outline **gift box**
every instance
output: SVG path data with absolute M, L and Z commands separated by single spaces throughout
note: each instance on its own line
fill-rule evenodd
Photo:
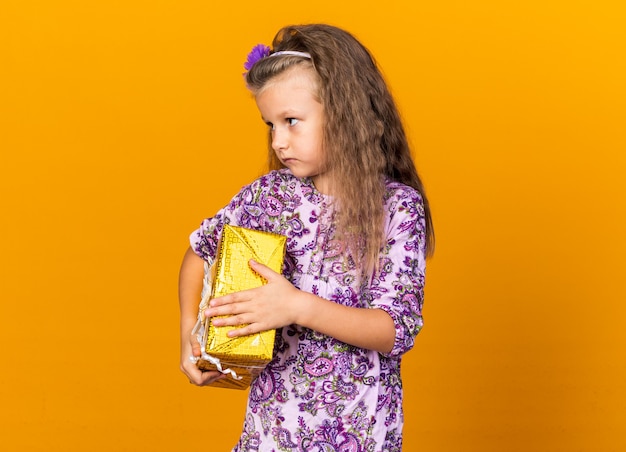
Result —
M 249 260 L 253 259 L 279 273 L 282 269 L 286 246 L 286 237 L 277 234 L 228 225 L 224 225 L 215 262 L 210 269 L 210 281 L 212 285 L 209 296 L 205 301 L 231 293 L 258 287 L 266 283 L 265 279 L 253 271 L 249 265 Z M 219 370 L 228 376 L 214 382 L 211 386 L 241 389 L 245 389 L 273 357 L 275 330 L 271 330 L 235 338 L 229 338 L 226 333 L 241 326 L 232 326 L 214 327 L 211 317 L 203 320 L 202 340 L 203 354 L 196 364 L 201 370 Z

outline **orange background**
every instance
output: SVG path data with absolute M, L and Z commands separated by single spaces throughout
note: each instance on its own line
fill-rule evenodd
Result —
M 127 451 L 229 450 L 241 432 L 245 392 L 191 386 L 178 369 L 177 271 L 191 230 L 264 170 L 265 128 L 242 82 L 242 63 L 253 44 L 268 42 L 283 24 L 322 21 L 351 30 L 377 56 L 401 109 L 434 210 L 438 247 L 428 269 L 425 327 L 414 350 L 405 357 L 406 451 L 626 451 L 625 267 L 626 243 L 626 109 L 625 8 L 620 1 L 389 1 L 365 6 L 358 1 L 276 2 L 5 0 L 0 7 L 0 251 L 2 257 L 0 331 L 3 352 L 0 379 L 2 449 L 14 451 Z

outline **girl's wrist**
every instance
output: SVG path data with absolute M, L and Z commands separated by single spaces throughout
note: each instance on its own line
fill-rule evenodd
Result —
M 302 326 L 306 326 L 310 324 L 310 319 L 315 309 L 316 300 L 317 296 L 308 292 L 298 290 L 299 296 L 296 297 L 296 305 L 294 311 L 294 322 L 292 323 Z

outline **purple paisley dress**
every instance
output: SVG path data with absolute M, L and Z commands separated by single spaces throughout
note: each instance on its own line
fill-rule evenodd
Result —
M 250 387 L 246 414 L 240 439 L 233 452 L 261 451 L 370 452 L 401 450 L 403 418 L 400 365 L 402 355 L 412 348 L 416 335 L 421 330 L 425 261 L 424 251 L 425 225 L 422 199 L 414 189 L 393 181 L 386 181 L 385 210 L 385 243 L 381 250 L 379 270 L 365 282 L 360 281 L 353 261 L 342 252 L 342 247 L 334 238 L 331 199 L 317 191 L 309 179 L 297 179 L 287 169 L 271 172 L 245 187 L 215 216 L 206 220 L 190 236 L 191 246 L 200 257 L 212 262 L 224 223 L 281 234 L 287 236 L 287 253 L 283 273 L 297 288 L 347 306 L 384 309 L 394 321 L 396 334 L 393 349 L 387 354 L 355 347 L 298 325 L 291 325 L 277 330 L 274 358 Z

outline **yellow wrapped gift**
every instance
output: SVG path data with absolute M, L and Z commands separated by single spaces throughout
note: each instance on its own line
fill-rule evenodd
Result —
M 265 279 L 253 271 L 249 265 L 249 260 L 253 259 L 267 266 L 279 274 L 282 269 L 286 246 L 286 236 L 229 225 L 224 226 L 215 262 L 211 269 L 212 290 L 209 300 L 231 293 L 258 287 L 266 283 Z M 229 375 L 215 382 L 211 386 L 241 389 L 245 389 L 273 357 L 275 330 L 271 330 L 236 338 L 228 338 L 227 333 L 231 330 L 242 326 L 234 326 L 214 327 L 210 317 L 204 320 L 204 330 L 202 340 L 204 354 L 196 363 L 201 370 L 218 370 Z

